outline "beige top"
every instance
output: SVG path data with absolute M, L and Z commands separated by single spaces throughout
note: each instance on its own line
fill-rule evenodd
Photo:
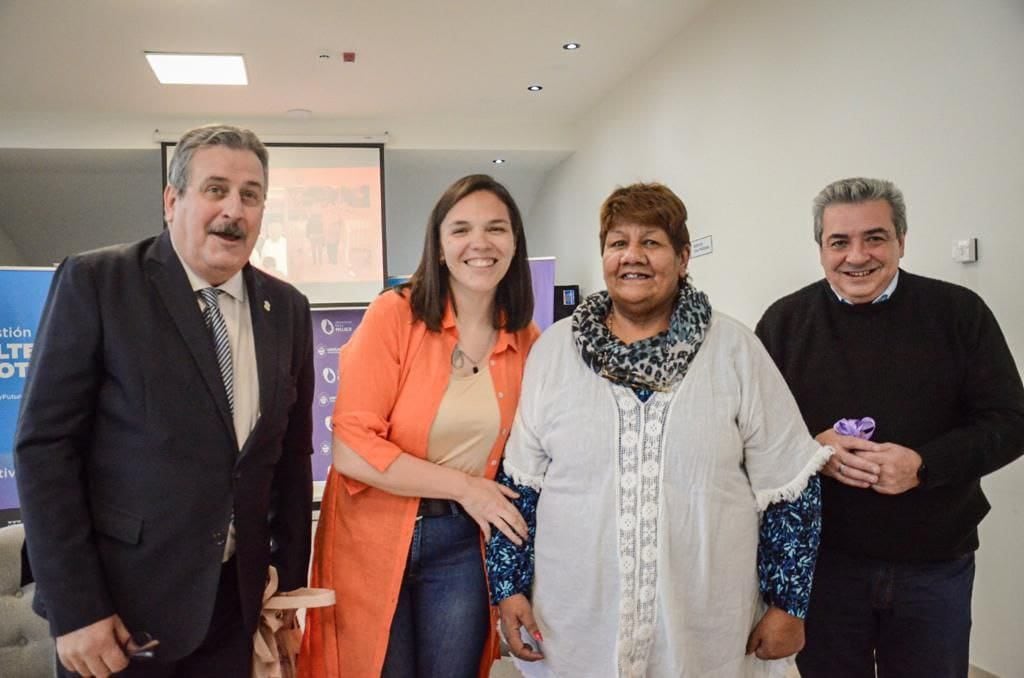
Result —
M 427 450 L 427 459 L 437 464 L 459 470 L 474 476 L 482 476 L 491 450 L 498 435 L 500 426 L 500 414 L 496 395 L 489 368 L 486 363 L 478 373 L 460 377 L 453 374 L 450 379 L 430 431 Z

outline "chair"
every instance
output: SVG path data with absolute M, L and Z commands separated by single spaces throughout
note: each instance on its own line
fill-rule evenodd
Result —
M 32 601 L 36 584 L 21 585 L 21 550 L 25 532 L 20 524 L 0 528 L 0 674 L 6 678 L 51 678 L 56 675 L 55 666 L 55 647 L 49 631 L 48 623 L 32 610 Z

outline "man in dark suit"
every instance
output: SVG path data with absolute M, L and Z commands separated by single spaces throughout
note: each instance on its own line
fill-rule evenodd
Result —
M 269 563 L 278 569 L 282 591 L 305 585 L 310 547 L 312 350 L 309 302 L 295 288 L 247 265 L 261 226 L 268 179 L 266 149 L 251 131 L 213 125 L 186 132 L 177 146 L 163 199 L 167 229 L 157 237 L 68 257 L 57 270 L 36 338 L 15 444 L 15 462 L 28 550 L 43 614 L 49 621 L 63 670 L 86 676 L 247 676 L 251 670 L 252 643 Z M 151 659 L 135 652 L 150 638 L 159 642 Z

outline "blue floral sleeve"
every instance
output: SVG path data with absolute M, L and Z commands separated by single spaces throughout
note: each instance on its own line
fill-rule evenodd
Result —
M 491 593 L 492 604 L 496 604 L 502 600 L 518 593 L 530 596 L 534 571 L 534 541 L 536 533 L 536 510 L 540 492 L 536 489 L 515 483 L 502 467 L 497 475 L 496 481 L 516 491 L 520 496 L 512 501 L 527 523 L 528 529 L 528 537 L 523 546 L 517 546 L 498 530 L 492 530 L 492 536 L 486 547 L 486 564 Z
M 806 618 L 821 532 L 821 499 L 820 478 L 816 475 L 810 478 L 802 494 L 793 501 L 773 503 L 765 511 L 761 523 L 758 550 L 758 571 L 761 593 L 766 603 L 801 619 Z

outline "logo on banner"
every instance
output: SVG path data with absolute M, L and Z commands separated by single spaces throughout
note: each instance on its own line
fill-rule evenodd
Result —
M 327 416 L 324 420 L 325 428 L 329 431 L 333 431 L 332 421 L 332 417 L 331 416 Z
M 329 367 L 324 368 L 322 373 L 324 381 L 329 384 L 335 383 L 337 379 L 337 375 L 335 370 Z
M 18 378 L 23 380 L 26 376 L 29 362 L 33 347 L 31 330 L 19 326 L 15 327 L 0 327 L 0 340 L 14 339 L 21 340 L 12 342 L 0 341 L 0 379 Z
M 321 321 L 321 329 L 323 333 L 329 336 L 333 334 L 335 330 L 335 325 L 333 319 L 326 318 Z

